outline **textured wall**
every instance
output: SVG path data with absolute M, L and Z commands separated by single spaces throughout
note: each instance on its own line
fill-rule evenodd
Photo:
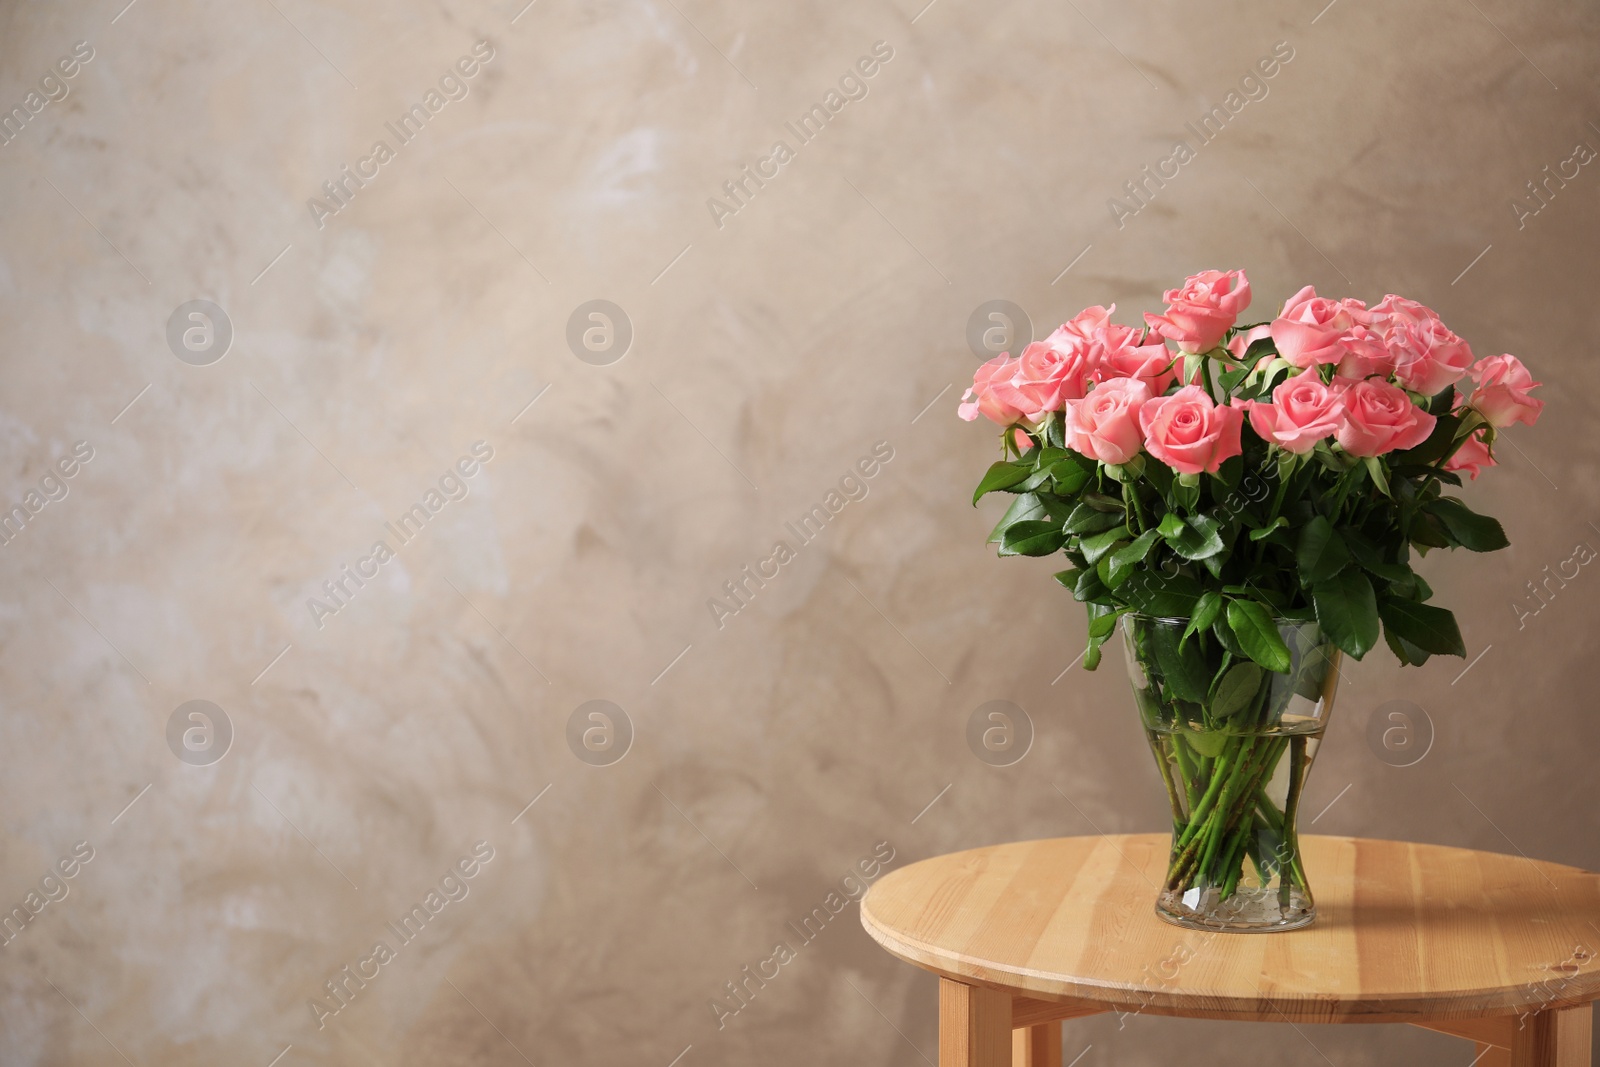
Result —
M 1140 5 L 956 0 L 752 5 L 706 0 L 444 2 L 99 0 L 95 3 L 0 2 L 0 108 L 28 115 L 0 151 L 0 504 L 44 504 L 0 555 L 0 906 L 54 899 L 0 949 L 0 1064 L 393 1064 L 920 1064 L 935 1055 L 933 982 L 873 947 L 849 906 L 807 943 L 785 926 L 888 865 L 996 840 L 1160 827 L 1164 805 L 1114 651 L 1098 674 L 1071 669 L 1085 622 L 1041 561 L 996 560 L 982 542 L 1000 502 L 966 503 L 993 440 L 952 413 L 974 363 L 966 322 L 984 300 L 1012 300 L 1043 331 L 1086 304 L 1119 301 L 1125 322 L 1196 268 L 1245 266 L 1264 314 L 1301 284 L 1374 300 L 1393 289 L 1430 303 L 1483 354 L 1517 352 L 1547 384 L 1542 425 L 1517 431 L 1470 500 L 1504 519 L 1515 547 L 1494 557 L 1430 559 L 1424 573 L 1460 618 L 1471 656 L 1403 672 L 1380 650 L 1349 676 L 1306 803 L 1317 830 L 1461 844 L 1600 867 L 1593 788 L 1595 592 L 1590 568 L 1535 602 L 1524 585 L 1600 539 L 1593 295 L 1600 172 L 1591 165 L 1534 201 L 1524 184 L 1599 141 L 1594 8 L 1545 0 Z M 1296 1063 L 1466 1063 L 1465 1044 L 1404 1028 L 1243 1027 L 1104 1017 L 1067 1026 L 1081 1064 L 1230 1063 L 1278 1046 Z M 967 717 L 990 699 L 1027 708 L 1036 734 L 1025 759 L 1000 769 L 968 751 Z M 1368 741 L 1368 724 L 1394 700 L 1433 741 L 1414 766 Z M 569 347 L 568 318 L 597 298 L 623 308 L 632 336 L 622 359 L 619 333 Z M 795 955 L 737 1015 L 709 1005 L 783 939 Z M 1188 130 L 1275 49 L 1290 53 L 1204 144 Z M 707 603 L 783 539 L 794 552 L 735 615 Z M 1107 203 L 1184 138 L 1194 155 L 1146 202 Z M 787 129 L 876 48 L 823 132 L 806 142 Z M 806 544 L 786 529 L 866 461 L 824 531 Z M 182 337 L 192 299 L 223 308 L 233 338 Z M 739 204 L 720 192 L 748 164 L 774 175 Z M 347 165 L 371 175 L 341 206 L 321 191 Z M 377 975 L 336 1000 L 324 988 L 347 966 Z M 389 129 L 415 103 L 428 121 L 404 140 Z M 611 749 L 585 708 L 613 701 Z M 420 502 L 428 519 L 404 538 L 388 528 Z M 422 905 L 408 941 L 387 926 Z

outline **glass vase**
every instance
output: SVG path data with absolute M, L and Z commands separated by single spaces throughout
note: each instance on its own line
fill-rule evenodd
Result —
M 1339 677 L 1340 652 L 1313 621 L 1273 620 L 1291 658 L 1288 672 L 1269 671 L 1224 645 L 1214 632 L 1182 638 L 1188 619 L 1164 619 L 1130 614 L 1122 617 L 1128 669 L 1141 720 L 1170 800 L 1173 825 L 1170 859 L 1155 909 L 1164 920 L 1195 929 L 1248 932 L 1287 930 L 1311 924 L 1316 905 L 1301 860 L 1297 831 L 1305 780 L 1324 733 Z

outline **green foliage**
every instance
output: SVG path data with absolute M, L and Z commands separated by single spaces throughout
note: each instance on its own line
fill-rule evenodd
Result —
M 1302 528 L 1296 551 L 1296 561 L 1302 580 L 1309 586 L 1332 579 L 1350 563 L 1351 557 L 1344 540 L 1325 517 L 1318 515 Z
M 1261 668 L 1251 662 L 1236 663 L 1224 673 L 1217 682 L 1216 690 L 1211 699 L 1212 716 L 1217 719 L 1228 719 L 1246 709 L 1256 699 L 1262 676 Z
M 1402 663 L 1421 664 L 1434 655 L 1465 655 L 1452 613 L 1428 603 L 1433 591 L 1413 567 L 1416 556 L 1433 549 L 1497 550 L 1508 545 L 1501 524 L 1442 492 L 1462 480 L 1442 467 L 1471 426 L 1457 410 L 1453 389 L 1424 402 L 1437 421 L 1431 435 L 1414 449 L 1369 459 L 1352 458 L 1330 441 L 1301 456 L 1267 445 L 1246 423 L 1240 455 L 1225 462 L 1214 475 L 1181 476 L 1147 453 L 1111 468 L 1065 447 L 1060 415 L 1049 415 L 1021 447 L 1005 436 L 1005 458 L 989 467 L 975 490 L 974 503 L 997 491 L 1012 497 L 988 538 L 1003 556 L 1066 556 L 1056 580 L 1086 606 L 1091 622 L 1084 664 L 1092 669 L 1125 612 L 1186 622 L 1155 654 L 1172 695 L 1230 715 L 1268 672 L 1288 672 L 1292 657 L 1279 632 L 1282 619 L 1314 620 L 1344 653 L 1360 659 L 1382 639 Z M 1216 356 L 1197 357 L 1227 398 L 1262 399 L 1293 369 L 1278 359 L 1269 337 L 1254 341 L 1242 360 L 1210 366 Z M 1320 674 L 1301 672 L 1313 688 Z
M 1379 616 L 1374 589 L 1368 577 L 1359 571 L 1346 570 L 1312 587 L 1312 598 L 1318 623 L 1331 640 L 1348 654 L 1359 660 L 1373 647 L 1379 637 Z
M 1267 608 L 1255 601 L 1235 599 L 1228 602 L 1226 613 L 1227 623 L 1243 652 L 1252 660 L 1271 671 L 1285 673 L 1290 667 L 1290 654 Z
M 1472 512 L 1465 504 L 1454 498 L 1439 497 L 1423 505 L 1425 512 L 1438 519 L 1454 545 L 1478 552 L 1492 551 L 1508 547 L 1509 543 L 1499 522 L 1495 519 Z
M 1385 597 L 1376 608 L 1386 630 L 1426 653 L 1465 657 L 1465 647 L 1453 614 L 1448 609 L 1396 597 Z
M 1019 463 L 1003 462 L 995 462 L 984 475 L 974 493 L 973 500 L 974 507 L 982 497 L 992 491 L 1021 491 L 1012 489 L 1032 474 L 1032 469 Z

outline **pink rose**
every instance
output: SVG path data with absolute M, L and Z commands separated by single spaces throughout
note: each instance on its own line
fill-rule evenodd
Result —
M 1414 403 L 1403 389 L 1380 379 L 1366 379 L 1352 383 L 1343 392 L 1345 418 L 1336 435 L 1339 444 L 1352 456 L 1369 457 L 1416 447 L 1432 432 L 1436 419 Z
M 1359 302 L 1345 302 L 1317 296 L 1312 286 L 1306 286 L 1288 300 L 1280 314 L 1270 325 L 1271 335 L 1280 355 L 1291 364 L 1302 369 L 1322 364 L 1339 363 L 1344 354 L 1338 338 L 1356 322 L 1351 312 L 1352 305 L 1365 309 Z
M 1110 316 L 1115 310 L 1116 305 L 1112 303 L 1111 307 L 1093 306 L 1085 309 L 1056 329 L 1046 340 L 1046 344 L 1066 346 L 1071 338 L 1089 341 L 1096 330 L 1110 325 Z
M 1241 453 L 1242 412 L 1232 406 L 1216 406 L 1203 388 L 1189 384 L 1170 396 L 1150 399 L 1140 407 L 1139 419 L 1147 450 L 1156 458 L 1183 474 L 1215 473 L 1223 461 Z
M 1482 468 L 1497 465 L 1488 448 L 1481 439 L 1481 435 L 1475 432 L 1461 442 L 1456 451 L 1444 464 L 1444 469 L 1450 471 L 1466 470 L 1474 481 Z
M 1394 356 L 1382 337 L 1361 323 L 1357 323 L 1340 335 L 1338 343 L 1342 352 L 1335 374 L 1342 378 L 1363 378 L 1376 375 L 1386 378 L 1394 371 Z
M 1180 350 L 1189 353 L 1206 352 L 1216 347 L 1250 301 L 1250 286 L 1243 270 L 1227 271 L 1208 270 L 1189 277 L 1181 289 L 1165 291 L 1164 298 L 1169 306 L 1165 315 L 1145 314 L 1146 323 L 1159 335 L 1176 343 Z
M 1382 336 L 1393 360 L 1393 373 L 1400 384 L 1411 391 L 1432 396 L 1460 379 L 1472 364 L 1473 356 L 1468 344 L 1447 328 L 1433 309 L 1414 301 L 1389 293 L 1370 313 L 1372 328 Z
M 1014 361 L 1006 353 L 982 365 L 975 374 L 973 386 L 964 396 L 957 413 L 969 422 L 981 414 L 1002 425 L 1020 422 L 1035 425 L 1049 412 L 1059 410 L 1065 400 L 1082 398 L 1093 371 L 1092 346 L 1072 336 L 1069 348 L 1056 348 L 1045 342 L 1031 342 Z
M 1393 294 L 1388 294 L 1368 312 L 1369 320 L 1368 324 L 1380 329 L 1388 325 L 1408 322 L 1413 323 L 1440 318 L 1434 310 L 1415 301 Z
M 1333 385 L 1324 384 L 1314 366 L 1280 384 L 1272 391 L 1273 403 L 1254 401 L 1234 401 L 1247 409 L 1251 425 L 1263 440 L 1297 454 L 1310 453 L 1317 443 L 1335 434 L 1342 422 L 1344 407 L 1342 396 L 1345 386 L 1336 379 Z
M 1111 308 L 1098 306 L 1087 308 L 1059 327 L 1044 342 L 1033 342 L 1024 348 L 1008 379 L 995 382 L 994 393 L 1003 403 L 1022 412 L 1026 422 L 1037 423 L 1048 412 L 1060 409 L 1064 401 L 1083 398 L 1096 369 L 1099 350 L 1092 337 L 1109 323 Z
M 1009 382 L 1014 370 L 1015 363 L 1008 354 L 1002 354 L 981 365 L 975 373 L 972 387 L 966 391 L 958 408 L 958 416 L 967 421 L 974 421 L 980 414 L 1003 426 L 1008 426 L 1018 421 L 1023 416 L 1021 410 L 998 397 L 995 392 L 995 382 Z
M 1384 331 L 1385 342 L 1394 358 L 1394 375 L 1400 384 L 1411 391 L 1430 396 L 1461 379 L 1471 366 L 1474 358 L 1469 346 L 1437 319 L 1424 322 L 1392 325 Z
M 1338 303 L 1343 312 L 1349 315 L 1354 323 L 1364 325 L 1370 325 L 1371 313 L 1364 301 L 1354 298 L 1342 298 Z
M 1095 386 L 1084 399 L 1067 402 L 1064 425 L 1066 445 L 1070 448 L 1105 463 L 1123 464 L 1139 452 L 1143 441 L 1140 431 L 1139 416 L 1142 406 L 1152 399 L 1152 389 L 1142 380 L 1134 376 L 1109 380 Z
M 1149 331 L 1115 324 L 1110 324 L 1095 331 L 1093 340 L 1098 356 L 1096 360 L 1096 380 L 1102 382 L 1125 378 L 1139 379 L 1148 385 L 1153 395 L 1162 393 L 1175 378 L 1174 355 L 1158 338 L 1153 338 Z
M 1065 400 L 1082 398 L 1085 394 L 1094 368 L 1092 345 L 1075 339 L 1069 347 L 1055 347 L 1046 342 L 1032 342 L 1024 349 L 1010 383 L 999 388 L 1001 395 L 1023 410 L 1030 422 L 1036 422 L 1048 412 L 1059 410 Z
M 1482 359 L 1471 368 L 1471 377 L 1478 384 L 1469 400 L 1469 405 L 1476 410 L 1494 427 L 1503 428 L 1520 421 L 1529 426 L 1534 425 L 1542 411 L 1544 401 L 1530 397 L 1530 390 L 1542 384 L 1532 380 L 1531 374 L 1517 357 L 1508 354 Z

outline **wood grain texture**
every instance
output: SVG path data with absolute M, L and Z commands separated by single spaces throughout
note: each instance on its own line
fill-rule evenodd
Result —
M 1055 999 L 1045 1000 L 1015 994 L 1012 999 L 1013 1027 L 1020 1028 L 1104 1013 L 1108 1008 L 1100 1004 Z
M 1062 1029 L 1059 1021 L 1012 1030 L 1012 1067 L 1062 1067 L 1063 1057 Z
M 1408 1022 L 1508 1016 L 1585 1004 L 1600 996 L 1600 875 L 1514 856 L 1435 846 L 1337 837 L 1305 837 L 1301 843 L 1320 914 L 1314 926 L 1294 932 L 1246 935 L 1197 932 L 1166 924 L 1152 910 L 1170 844 L 1165 833 L 1053 839 L 998 845 L 924 860 L 889 874 L 871 888 L 860 909 L 868 933 L 893 955 L 949 978 L 1018 993 L 1032 1000 L 1070 1000 L 1064 1010 L 1079 1015 L 1092 1007 L 1198 1017 L 1315 1022 Z
M 1011 997 L 1003 991 L 991 988 L 967 985 L 946 978 L 940 981 L 939 1024 L 939 1067 L 1009 1067 L 1012 1061 Z
M 1511 1067 L 1510 1051 L 1491 1044 L 1476 1043 L 1474 1049 L 1476 1054 L 1471 1067 Z
M 1591 1061 L 1592 1009 L 1586 1006 L 1576 1008 L 1540 1012 L 1520 1020 L 1513 1032 L 1509 1060 L 1511 1067 L 1589 1067 Z

